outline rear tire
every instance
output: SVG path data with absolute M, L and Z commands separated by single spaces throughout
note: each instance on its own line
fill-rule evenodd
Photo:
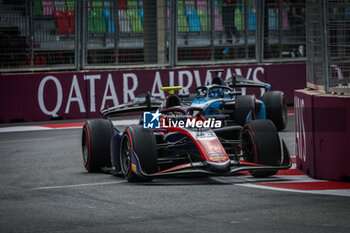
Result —
M 264 102 L 266 109 L 266 118 L 271 120 L 279 131 L 285 129 L 287 124 L 288 119 L 287 112 L 287 106 L 285 98 L 284 93 L 280 91 L 270 91 L 268 92 L 267 92 L 263 95 L 262 100 Z
M 121 141 L 120 152 L 120 156 L 121 169 L 123 174 L 129 182 L 145 181 L 149 181 L 152 179 L 138 176 L 132 171 L 131 164 L 131 150 L 133 150 L 139 158 L 141 166 L 144 172 L 148 174 L 152 174 L 158 171 L 157 162 L 157 157 L 156 140 L 153 131 L 149 129 L 145 129 L 138 125 L 133 125 L 127 127 L 124 132 Z
M 87 120 L 83 126 L 82 137 L 82 142 L 83 160 L 84 166 L 88 172 L 96 172 L 100 171 L 102 167 L 111 167 L 110 144 L 110 140 L 114 133 L 114 128 L 112 122 L 108 120 L 103 119 Z
M 253 121 L 256 117 L 255 112 L 255 96 L 251 95 L 246 95 L 244 96 L 238 96 L 236 97 L 234 115 L 234 119 L 236 123 L 242 126 L 243 126 L 246 124 L 246 120 L 249 112 L 251 112 L 251 117 Z
M 253 120 L 245 125 L 243 131 L 242 138 L 246 143 L 244 147 L 244 150 L 247 156 L 246 161 L 256 163 L 263 165 L 278 166 L 281 164 L 281 150 L 280 139 L 276 128 L 272 121 L 268 120 Z M 279 171 L 275 170 L 273 171 L 250 171 L 251 175 L 258 178 L 271 176 L 276 174 Z

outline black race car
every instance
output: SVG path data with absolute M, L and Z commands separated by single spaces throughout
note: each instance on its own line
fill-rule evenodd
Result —
M 89 120 L 84 123 L 82 134 L 82 146 L 84 167 L 90 172 L 108 171 L 125 176 L 128 181 L 148 181 L 154 178 L 190 174 L 201 174 L 218 176 L 234 174 L 241 171 L 249 171 L 254 177 L 264 177 L 276 174 L 278 170 L 289 169 L 291 165 L 290 155 L 284 142 L 280 140 L 276 126 L 269 120 L 252 120 L 243 127 L 239 125 L 228 126 L 224 123 L 222 128 L 202 127 L 208 119 L 225 123 L 225 118 L 219 116 L 209 119 L 203 115 L 204 110 L 197 107 L 187 107 L 181 106 L 176 97 L 171 95 L 161 104 L 146 94 L 134 102 L 106 109 L 101 112 L 104 119 Z M 125 113 L 129 114 L 136 111 L 148 111 L 155 118 L 159 117 L 159 125 L 151 129 L 146 128 L 145 119 L 141 118 L 139 125 L 128 126 L 123 132 L 119 132 L 114 126 L 110 118 Z

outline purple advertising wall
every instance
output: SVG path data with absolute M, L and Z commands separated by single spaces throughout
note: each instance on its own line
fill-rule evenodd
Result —
M 212 78 L 209 70 L 218 69 L 224 69 L 223 78 L 229 78 L 233 73 L 245 76 L 250 80 L 257 80 L 270 83 L 273 90 L 283 90 L 289 103 L 293 103 L 293 90 L 306 87 L 306 63 L 290 63 L 288 64 L 265 64 L 200 67 L 192 67 L 157 69 L 140 69 L 100 71 L 66 72 L 7 74 L 0 75 L 0 123 L 5 123 L 13 121 L 43 121 L 58 117 L 65 119 L 92 118 L 100 116 L 99 111 L 106 107 L 124 103 L 131 100 L 140 93 L 151 92 L 152 96 L 164 97 L 164 93 L 158 89 L 163 86 L 183 85 L 182 93 L 193 92 L 196 87 L 210 83 Z M 256 95 L 263 94 L 259 90 Z

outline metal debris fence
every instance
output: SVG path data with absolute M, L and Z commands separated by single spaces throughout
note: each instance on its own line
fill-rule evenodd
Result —
M 234 1 L 218 0 L 181 0 L 177 1 L 165 0 L 111 0 L 107 1 L 87 0 L 58 0 L 52 1 L 30 0 L 0 0 L 0 72 L 61 69 L 66 70 L 160 66 L 197 65 L 223 63 L 244 63 L 294 61 L 306 61 L 306 43 L 305 18 L 306 10 L 305 0 L 292 4 L 285 0 L 238 0 Z M 339 58 L 349 50 L 345 49 L 341 53 L 337 53 Z M 341 41 L 346 42 L 346 35 Z M 337 66 L 342 67 L 338 61 Z
M 323 90 L 327 93 L 345 93 L 350 94 L 350 0 L 308 0 L 307 3 L 307 48 L 308 52 L 307 63 L 307 76 L 308 86 L 315 89 Z

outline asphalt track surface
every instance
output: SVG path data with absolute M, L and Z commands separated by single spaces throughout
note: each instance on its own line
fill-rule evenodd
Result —
M 15 130 L 15 132 L 4 131 L 0 133 L 0 232 L 144 232 L 294 232 L 350 232 L 350 196 L 334 195 L 253 188 L 261 183 L 286 181 L 291 177 L 306 177 L 304 176 L 278 176 L 266 179 L 254 179 L 249 176 L 209 177 L 161 179 L 139 184 L 127 183 L 123 178 L 107 174 L 88 174 L 82 164 L 82 158 L 80 144 L 81 131 L 79 127 L 70 129 L 31 131 Z M 294 116 L 290 116 L 289 127 L 280 134 L 285 139 L 292 155 L 294 154 Z

